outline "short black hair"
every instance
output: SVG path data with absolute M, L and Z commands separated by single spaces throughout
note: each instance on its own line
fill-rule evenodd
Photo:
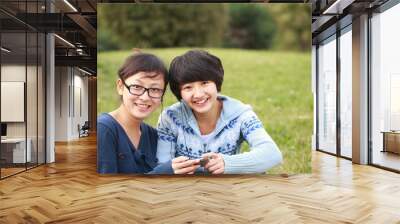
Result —
M 165 85 L 165 89 L 168 83 L 168 72 L 164 64 L 161 59 L 156 56 L 152 54 L 139 52 L 140 53 L 135 53 L 127 58 L 124 63 L 120 68 L 118 72 L 119 79 L 125 80 L 131 76 L 137 73 L 142 72 L 153 72 L 159 75 L 159 74 L 163 75 Z
M 221 61 L 219 58 L 203 50 L 190 50 L 184 54 L 180 56 L 175 57 L 172 61 L 170 65 L 169 74 L 169 81 L 171 90 L 178 100 L 182 99 L 180 92 L 181 85 L 188 83 L 199 81 L 213 81 L 216 85 L 218 92 L 220 92 L 223 81 L 224 71 Z

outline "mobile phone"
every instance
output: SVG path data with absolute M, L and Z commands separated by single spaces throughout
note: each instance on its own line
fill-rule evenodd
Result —
M 209 158 L 204 158 L 200 159 L 200 166 L 203 167 L 209 162 Z

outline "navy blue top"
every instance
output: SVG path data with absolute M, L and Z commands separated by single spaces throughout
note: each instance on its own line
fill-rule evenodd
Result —
M 146 173 L 152 170 L 157 164 L 156 152 L 157 148 L 157 138 L 158 138 L 156 129 L 142 122 L 140 125 L 141 135 L 139 142 L 138 149 L 135 148 L 122 126 L 110 115 L 105 113 L 98 116 L 97 131 L 97 169 L 98 173 Z

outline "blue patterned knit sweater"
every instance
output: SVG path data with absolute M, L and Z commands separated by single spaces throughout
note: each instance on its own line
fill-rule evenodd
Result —
M 188 106 L 183 100 L 165 109 L 160 116 L 158 126 L 158 138 L 157 157 L 159 163 L 165 163 L 178 156 L 186 156 L 192 159 L 200 158 L 205 153 L 210 152 L 214 152 L 223 154 L 226 174 L 241 173 L 263 173 L 268 169 L 282 162 L 282 155 L 277 146 L 265 130 L 262 124 L 250 106 L 230 97 L 220 95 L 217 98 L 223 102 L 222 112 L 216 126 L 209 139 L 208 142 L 204 142 L 192 110 Z M 250 152 L 240 153 L 240 146 L 244 140 L 250 145 Z

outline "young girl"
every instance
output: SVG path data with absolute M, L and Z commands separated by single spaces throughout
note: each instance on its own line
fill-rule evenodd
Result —
M 265 130 L 261 122 L 253 111 L 251 107 L 229 97 L 220 95 L 224 72 L 220 59 L 202 50 L 192 50 L 176 58 L 171 62 L 169 74 L 170 89 L 180 102 L 165 109 L 159 118 L 158 133 L 159 137 L 158 144 L 157 157 L 160 163 L 165 163 L 172 160 L 172 169 L 175 174 L 191 174 L 200 170 L 200 157 L 208 161 L 204 167 L 205 171 L 213 174 L 254 173 L 263 173 L 268 169 L 282 162 L 282 156 L 277 146 Z M 240 153 L 240 146 L 244 140 L 250 145 L 250 152 Z
M 97 148 L 97 169 L 99 173 L 146 173 L 152 170 L 157 164 L 156 154 L 157 144 L 157 131 L 153 128 L 143 122 L 161 103 L 167 83 L 167 71 L 162 61 L 154 55 L 143 53 L 137 53 L 127 58 L 118 73 L 119 77 L 117 81 L 117 91 L 121 98 L 121 104 L 117 109 L 109 113 L 104 113 L 98 117 Z

